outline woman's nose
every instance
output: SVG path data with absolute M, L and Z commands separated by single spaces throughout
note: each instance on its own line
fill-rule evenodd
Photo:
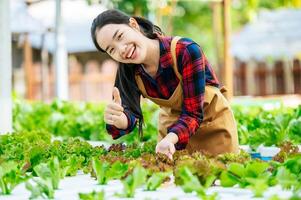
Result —
M 124 60 L 126 57 L 126 55 L 127 45 L 121 45 L 119 49 L 120 49 L 119 53 L 120 51 L 120 55 Z

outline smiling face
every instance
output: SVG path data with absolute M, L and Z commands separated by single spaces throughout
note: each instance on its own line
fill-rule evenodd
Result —
M 100 47 L 104 50 L 115 60 L 122 63 L 130 63 L 141 64 L 145 59 L 147 50 L 146 43 L 147 38 L 140 32 L 139 26 L 135 20 L 131 17 L 129 25 L 125 24 L 108 24 L 97 30 L 96 31 L 96 40 Z

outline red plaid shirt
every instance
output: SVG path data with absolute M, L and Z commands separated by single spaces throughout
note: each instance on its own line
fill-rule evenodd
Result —
M 183 100 L 182 112 L 177 122 L 168 128 L 168 132 L 176 133 L 179 139 L 177 144 L 175 145 L 177 149 L 181 149 L 185 148 L 191 136 L 195 133 L 203 119 L 203 109 L 205 85 L 211 85 L 219 87 L 219 82 L 212 68 L 208 62 L 200 46 L 190 39 L 186 38 L 182 38 L 177 42 L 176 50 L 178 69 L 179 73 L 182 74 L 184 102 Z M 173 63 L 170 48 L 172 37 L 165 36 L 163 37 L 159 37 L 160 49 L 160 56 L 159 67 L 156 76 L 153 78 L 145 72 L 142 66 L 139 66 L 136 71 L 141 77 L 148 95 L 157 98 L 168 99 L 173 93 L 179 83 L 179 80 L 175 74 L 172 65 Z M 116 139 L 132 131 L 135 126 L 137 121 L 130 111 L 126 109 L 125 113 L 128 118 L 128 128 L 124 130 L 120 130 L 113 126 L 107 125 L 107 129 L 114 139 Z M 205 62 L 203 64 L 203 56 Z

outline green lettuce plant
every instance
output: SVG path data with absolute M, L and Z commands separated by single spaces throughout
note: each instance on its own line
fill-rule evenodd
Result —
M 0 194 L 5 194 L 3 195 L 11 194 L 12 190 L 19 184 L 22 182 L 26 181 L 29 177 L 30 176 L 25 175 L 19 167 L 17 163 L 13 161 L 7 161 L 9 162 L 4 162 L 0 164 Z

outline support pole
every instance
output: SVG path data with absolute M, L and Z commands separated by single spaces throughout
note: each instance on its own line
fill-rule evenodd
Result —
M 12 83 L 12 62 L 11 58 L 12 52 L 11 42 L 10 19 L 10 12 L 9 14 L 10 6 L 9 7 L 10 0 L 1 0 L 0 3 L 0 61 L 0 110 L 1 108 L 0 117 L 0 134 L 6 133 L 8 132 L 12 132 L 12 99 L 11 95 Z
M 45 46 L 45 39 L 46 35 L 44 33 L 42 36 L 42 42 L 41 49 L 42 49 L 41 53 L 42 63 L 41 68 L 42 68 L 41 72 L 42 82 L 42 91 L 41 89 L 42 96 L 42 100 L 44 101 L 48 100 L 49 94 L 49 76 L 48 63 L 49 59 L 48 56 L 48 52 Z
M 224 17 L 223 21 L 224 31 L 224 77 L 225 85 L 228 89 L 227 96 L 228 99 L 231 99 L 233 96 L 233 72 L 232 59 L 230 53 L 230 49 L 231 43 L 230 45 L 231 25 L 231 12 L 230 14 L 231 8 L 231 0 L 224 0 L 223 3 Z
M 63 30 L 63 21 L 61 11 L 61 0 L 56 0 L 56 21 L 55 48 L 55 68 L 56 78 L 55 85 L 56 97 L 62 100 L 68 100 L 69 93 L 68 88 L 68 68 L 67 57 L 68 57 L 66 48 L 65 43 L 65 38 Z
M 29 39 L 28 34 L 25 34 L 25 37 L 23 46 L 24 64 L 25 73 L 26 87 L 26 98 L 30 100 L 33 100 L 35 95 L 34 94 L 34 86 L 36 79 L 35 75 L 36 75 L 33 70 L 32 53 L 32 48 Z
M 214 43 L 214 48 L 216 57 L 215 70 L 216 71 L 219 78 L 222 78 L 221 71 L 222 71 L 221 69 L 223 65 L 223 57 L 222 59 L 223 54 L 222 49 L 223 51 L 222 44 L 222 25 L 221 18 L 222 20 L 221 9 L 221 2 L 212 2 L 213 21 L 213 25 Z

